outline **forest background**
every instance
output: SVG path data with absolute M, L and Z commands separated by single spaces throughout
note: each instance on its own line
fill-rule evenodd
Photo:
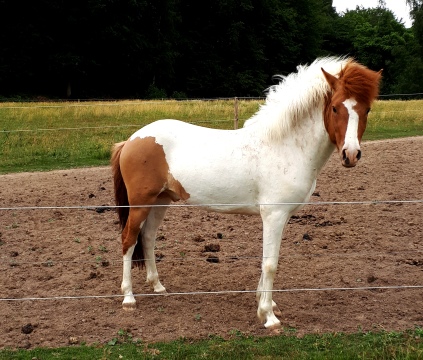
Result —
M 334 55 L 348 55 L 375 70 L 385 69 L 381 94 L 423 93 L 423 0 L 399 0 L 409 4 L 413 27 L 408 28 L 380 1 L 378 7 L 369 9 L 360 7 L 338 15 L 332 4 L 332 0 L 214 0 L 210 1 L 184 0 L 46 0 L 28 2 L 23 0 L 0 0 L 0 100 L 49 99 L 93 99 L 170 98 L 247 97 L 264 96 L 263 91 L 274 82 L 271 77 L 276 74 L 285 75 L 295 70 L 297 65 L 309 63 L 319 56 Z

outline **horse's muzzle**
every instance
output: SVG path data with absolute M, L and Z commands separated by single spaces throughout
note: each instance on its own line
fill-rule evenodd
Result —
M 343 149 L 341 153 L 341 161 L 343 166 L 346 167 L 354 167 L 360 159 L 361 157 L 361 150 L 359 149 L 355 149 L 352 151 L 347 150 L 349 149 Z

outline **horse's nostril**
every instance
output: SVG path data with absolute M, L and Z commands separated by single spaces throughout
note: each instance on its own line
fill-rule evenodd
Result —
M 344 148 L 342 151 L 343 157 L 344 162 L 347 158 L 346 151 Z
M 361 150 L 358 150 L 357 155 L 357 160 L 360 160 L 361 156 Z

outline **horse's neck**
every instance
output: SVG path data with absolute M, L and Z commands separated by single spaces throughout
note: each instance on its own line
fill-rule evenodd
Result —
M 302 123 L 292 129 L 292 135 L 297 141 L 298 147 L 303 151 L 306 156 L 305 158 L 312 162 L 317 175 L 321 170 L 335 149 L 335 145 L 331 142 L 324 124 L 323 113 L 320 109 L 317 109 L 305 118 Z
M 311 116 L 306 118 L 303 125 L 299 125 L 298 131 L 295 127 L 293 130 L 293 137 L 295 137 L 300 145 L 299 146 L 313 163 L 316 171 L 316 175 L 321 171 L 335 149 L 335 145 L 331 142 L 324 124 L 323 116 L 323 112 L 319 110 L 314 112 Z
M 323 110 L 316 108 L 296 124 L 288 129 L 280 138 L 272 138 L 268 132 L 264 132 L 260 130 L 260 121 L 253 122 L 249 127 L 252 132 L 262 138 L 262 142 L 271 142 L 271 146 L 280 147 L 280 151 L 284 154 L 289 153 L 302 156 L 303 162 L 295 165 L 298 166 L 303 166 L 311 171 L 312 176 L 317 176 L 335 149 L 335 145 L 330 140 L 323 121 Z

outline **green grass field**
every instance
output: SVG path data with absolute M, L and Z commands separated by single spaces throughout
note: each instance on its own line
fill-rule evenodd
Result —
M 369 116 L 368 124 L 364 138 L 364 140 L 371 140 L 395 138 L 402 137 L 423 135 L 423 100 L 411 100 L 407 101 L 392 100 L 388 101 L 376 101 Z
M 0 174 L 25 171 L 41 171 L 90 166 L 107 165 L 109 161 L 111 148 L 114 143 L 127 139 L 134 131 L 146 124 L 158 119 L 173 118 L 199 125 L 216 128 L 234 129 L 234 100 L 198 101 L 170 101 L 129 101 L 107 102 L 67 103 L 0 103 Z M 369 118 L 368 128 L 363 139 L 368 140 L 419 135 L 423 135 L 423 100 L 413 100 L 411 101 L 379 101 L 375 103 Z M 262 101 L 258 100 L 238 100 L 239 126 L 257 111 Z
M 225 340 L 219 337 L 211 336 L 207 339 L 202 341 L 191 341 L 186 339 L 165 343 L 147 344 L 134 339 L 128 334 L 120 330 L 116 337 L 104 344 L 98 344 L 94 346 L 75 346 L 63 348 L 51 349 L 16 350 L 0 350 L 0 359 L 15 360 L 51 360 L 55 359 L 78 360 L 86 360 L 99 359 L 103 360 L 134 359 L 208 359 L 218 360 L 278 359 L 324 360 L 365 359 L 385 360 L 402 359 L 423 359 L 423 329 L 419 328 L 404 332 L 389 332 L 346 334 L 341 333 L 317 335 L 307 335 L 301 338 L 287 334 L 269 337 L 247 337 L 234 330 L 230 339 Z

